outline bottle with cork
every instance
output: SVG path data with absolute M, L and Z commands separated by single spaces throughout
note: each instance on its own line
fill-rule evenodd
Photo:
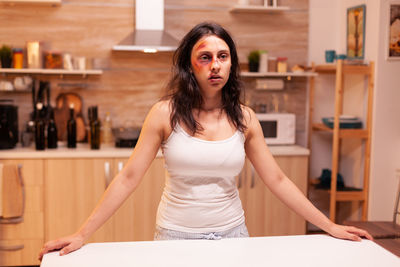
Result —
M 101 123 L 99 119 L 98 118 L 98 110 L 97 106 L 93 106 L 89 108 L 90 120 L 90 145 L 91 149 L 100 149 L 100 131 Z
M 69 108 L 70 113 L 70 117 L 68 121 L 67 122 L 67 147 L 70 148 L 76 148 L 76 142 L 77 138 L 76 129 L 76 121 L 74 117 L 74 104 L 71 104 Z

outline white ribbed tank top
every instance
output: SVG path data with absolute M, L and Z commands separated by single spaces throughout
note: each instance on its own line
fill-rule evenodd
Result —
M 235 176 L 239 174 L 243 167 L 245 159 L 244 143 L 245 139 L 243 133 L 237 131 L 229 138 L 219 141 L 208 141 L 193 137 L 184 131 L 178 123 L 175 129 L 161 147 L 164 155 L 166 167 L 166 182 L 157 213 L 157 224 L 161 227 L 177 231 L 197 233 L 225 231 L 244 223 L 244 214 L 236 185 Z

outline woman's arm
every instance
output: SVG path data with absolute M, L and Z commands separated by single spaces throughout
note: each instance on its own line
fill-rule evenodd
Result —
M 254 113 L 251 109 L 247 109 L 246 116 L 247 127 L 245 147 L 247 157 L 249 158 L 255 169 L 263 181 L 278 198 L 290 208 L 305 219 L 333 236 L 340 238 L 354 240 L 360 240 L 360 236 L 364 236 L 369 239 L 372 239 L 368 232 L 354 227 L 339 225 L 332 222 L 310 202 L 296 186 L 282 171 L 277 164 L 269 150 L 265 142 L 261 127 Z
M 165 133 L 169 126 L 169 111 L 167 102 L 159 102 L 153 106 L 146 119 L 143 125 L 139 139 L 135 147 L 133 152 L 124 168 L 117 174 L 105 192 L 97 205 L 89 217 L 76 233 L 70 236 L 47 242 L 44 246 L 39 255 L 40 260 L 46 252 L 61 249 L 60 255 L 64 255 L 75 250 L 80 248 L 89 237 L 108 220 L 137 187 L 149 166 L 156 156 L 161 143 L 164 139 Z

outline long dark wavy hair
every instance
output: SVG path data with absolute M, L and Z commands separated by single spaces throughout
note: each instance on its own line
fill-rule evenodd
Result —
M 204 22 L 197 25 L 186 34 L 174 54 L 172 76 L 167 86 L 168 93 L 163 99 L 171 99 L 171 110 L 170 123 L 173 130 L 177 123 L 184 123 L 193 134 L 203 131 L 202 125 L 194 119 L 192 109 L 200 109 L 203 103 L 203 99 L 198 84 L 194 75 L 191 71 L 191 54 L 193 46 L 204 36 L 214 35 L 224 40 L 229 47 L 231 58 L 231 66 L 229 78 L 222 90 L 222 108 L 226 113 L 228 118 L 235 128 L 242 132 L 246 129 L 241 105 L 240 97 L 243 90 L 243 86 L 240 77 L 240 71 L 238 57 L 235 44 L 229 33 L 221 26 L 212 22 Z

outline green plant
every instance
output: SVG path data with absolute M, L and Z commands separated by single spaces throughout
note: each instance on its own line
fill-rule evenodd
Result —
M 260 50 L 253 50 L 252 52 L 251 50 L 248 56 L 248 61 L 249 63 L 253 63 L 258 64 L 260 60 Z
M 12 56 L 12 52 L 11 47 L 7 46 L 8 45 L 3 45 L 0 49 L 0 57 L 3 58 L 9 57 L 10 59 Z
M 11 67 L 12 57 L 12 52 L 11 47 L 7 46 L 8 45 L 3 45 L 0 49 L 0 55 L 1 67 L 4 68 L 9 68 Z

